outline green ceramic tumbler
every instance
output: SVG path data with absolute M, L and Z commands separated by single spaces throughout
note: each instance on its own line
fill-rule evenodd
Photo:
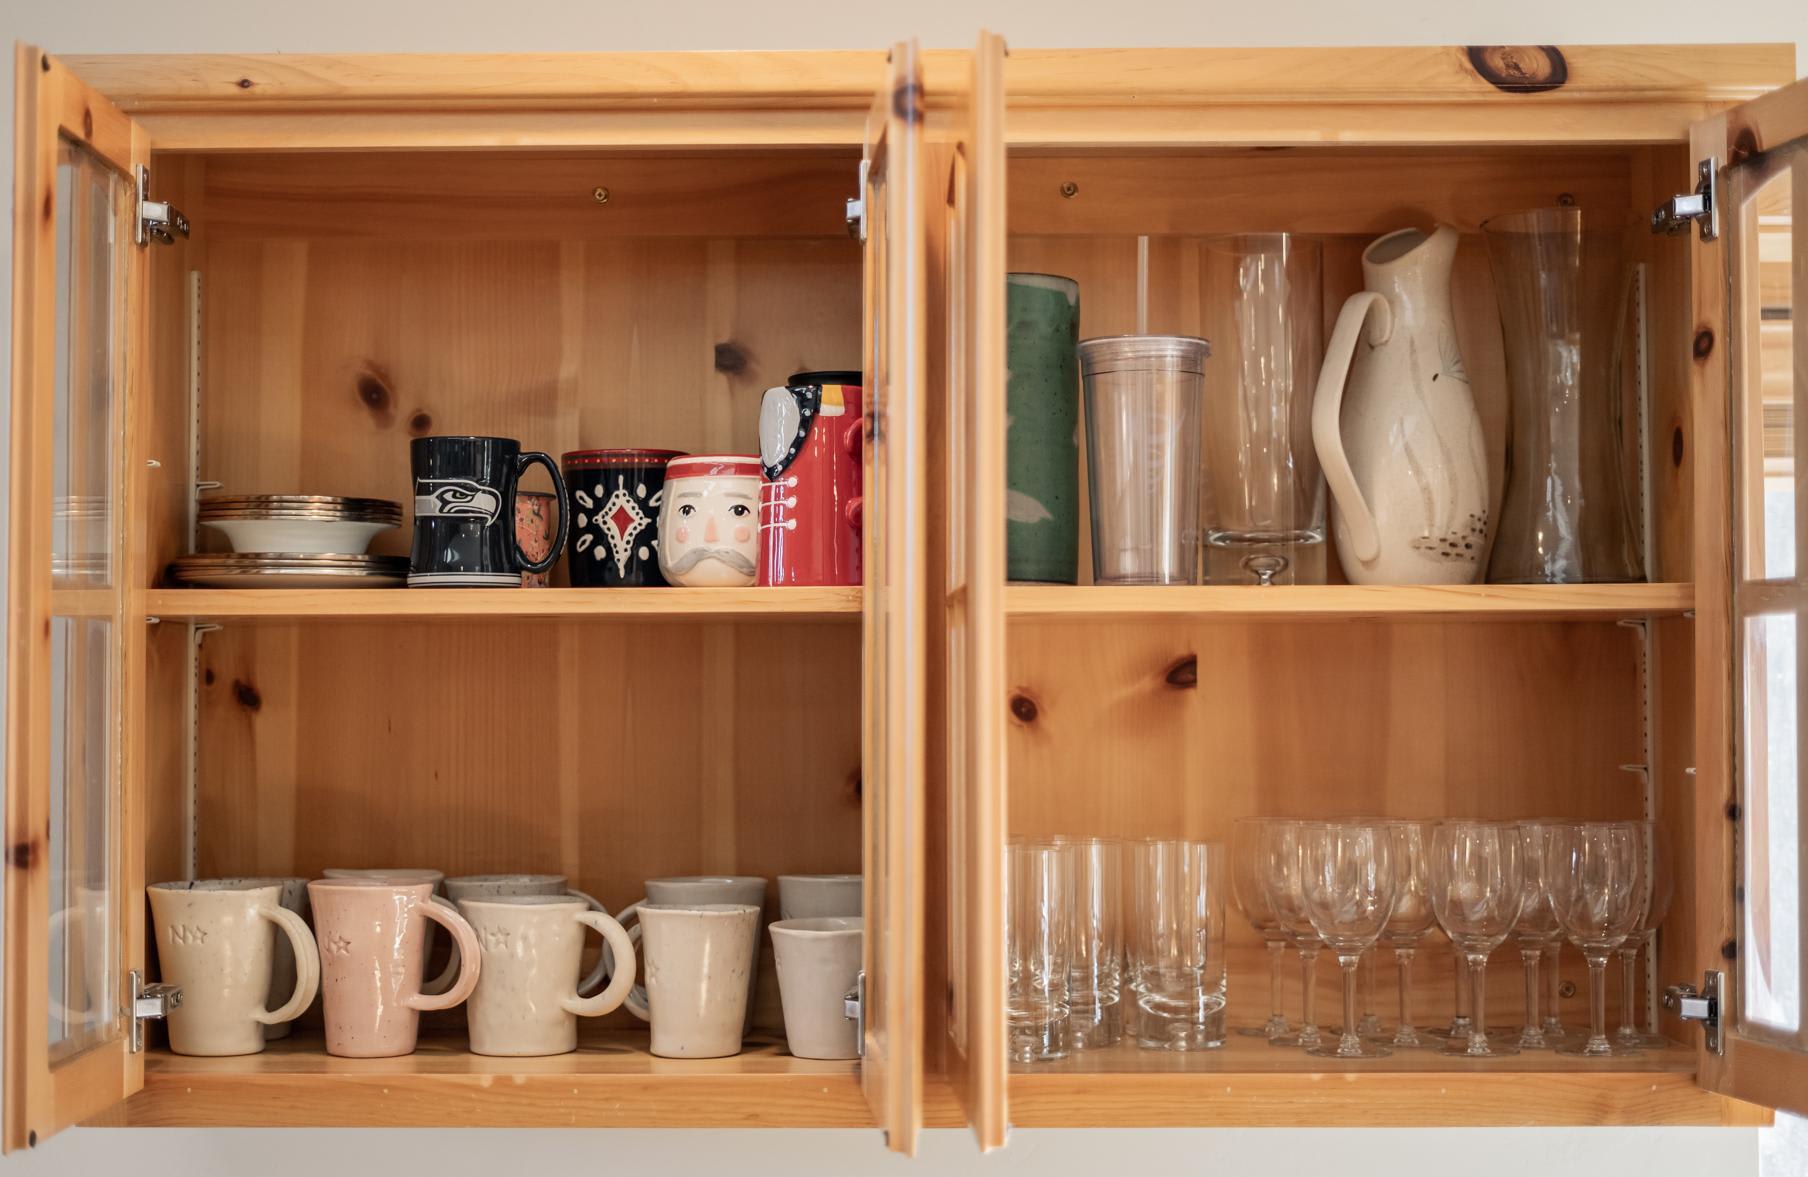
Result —
M 1079 286 L 1073 279 L 1048 274 L 1012 273 L 1007 276 L 1007 572 L 1008 580 L 1072 584 L 1077 580 L 1079 461 L 1078 436 L 1079 394 L 1078 366 Z

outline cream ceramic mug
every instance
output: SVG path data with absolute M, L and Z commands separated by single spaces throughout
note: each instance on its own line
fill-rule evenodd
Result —
M 845 997 L 854 990 L 861 964 L 863 927 L 861 919 L 842 916 L 779 920 L 771 924 L 788 1048 L 795 1057 L 815 1059 L 852 1059 L 859 1055 L 856 1021 L 847 1017 Z
M 311 932 L 299 915 L 281 906 L 281 885 L 276 881 L 228 879 L 162 883 L 148 887 L 163 982 L 181 987 L 181 1001 L 166 1016 L 171 1050 L 184 1055 L 225 1056 L 256 1053 L 264 1050 L 265 1026 L 294 1020 L 311 1004 L 320 983 L 320 964 Z M 291 948 L 297 977 L 293 990 L 278 1010 L 269 1008 L 279 931 Z
M 635 955 L 628 933 L 608 914 L 591 910 L 584 899 L 555 894 L 493 896 L 458 900 L 458 907 L 474 930 L 483 955 L 480 977 L 467 1005 L 470 1049 L 476 1054 L 495 1056 L 538 1056 L 568 1053 L 577 1047 L 577 1018 L 605 1015 L 622 1005 L 633 983 Z M 596 929 L 612 947 L 615 959 L 625 962 L 607 989 L 592 998 L 581 998 L 578 991 L 584 928 Z
M 638 907 L 648 982 L 643 996 L 637 986 L 624 1002 L 631 1013 L 651 1024 L 651 1053 L 666 1058 L 717 1058 L 740 1052 L 761 907 L 739 904 L 668 905 L 642 902 Z
M 680 876 L 645 880 L 647 897 L 621 911 L 615 918 L 638 944 L 642 935 L 638 912 L 646 905 L 749 905 L 763 909 L 768 881 L 764 877 L 705 875 L 701 876 Z M 757 922 L 748 932 L 753 965 L 749 971 L 743 1032 L 750 1030 L 757 1001 L 759 935 Z M 628 1004 L 631 1011 L 637 1003 L 644 1009 L 647 1001 L 645 990 L 636 985 Z M 609 963 L 605 947 L 605 965 Z
M 397 883 L 361 878 L 317 879 L 308 885 L 319 949 L 327 1051 L 340 1057 L 392 1057 L 411 1053 L 416 1045 L 420 1012 L 454 1007 L 469 996 L 480 979 L 481 954 L 473 929 L 455 909 L 433 901 L 431 882 Z M 442 995 L 427 995 L 422 988 L 428 921 L 444 924 L 461 950 L 461 964 L 452 987 Z
M 859 874 L 825 874 L 821 875 L 782 875 L 778 877 L 779 917 L 780 921 L 827 917 L 862 917 L 863 877 Z
M 564 896 L 582 900 L 590 910 L 608 916 L 607 908 L 586 892 L 570 887 L 566 876 L 553 874 L 512 873 L 461 876 L 446 878 L 443 885 L 447 899 L 461 909 L 465 900 L 517 896 Z M 579 984 L 578 993 L 585 993 L 599 986 L 608 972 L 609 954 L 606 941 L 605 950 L 599 953 L 595 965 Z M 428 992 L 439 992 L 450 980 L 449 971 L 456 966 L 456 952 L 447 973 L 428 987 Z
M 218 882 L 240 886 L 279 886 L 279 903 L 283 908 L 296 914 L 306 921 L 309 915 L 306 887 L 308 880 L 300 877 L 272 877 L 224 878 Z M 293 946 L 285 935 L 275 938 L 275 949 L 270 996 L 271 1005 L 285 1003 L 296 988 L 298 976 Z M 291 1020 L 264 1026 L 266 1041 L 289 1037 L 292 1027 Z

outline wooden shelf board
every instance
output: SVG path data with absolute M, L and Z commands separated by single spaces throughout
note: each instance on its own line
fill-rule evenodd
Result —
M 858 619 L 863 605 L 860 587 L 813 587 L 809 588 L 491 589 L 158 589 L 146 594 L 146 612 L 164 619 L 303 621 L 308 619 L 421 620 L 440 618 L 471 619 L 594 619 L 632 622 L 769 620 L 794 621 Z
M 1009 1079 L 1010 1118 L 1017 1126 L 1114 1126 L 1363 1127 L 1687 1124 L 1745 1126 L 1769 1123 L 1769 1110 L 1706 1091 L 1696 1084 L 1696 1051 L 1681 1045 L 1605 1063 L 1538 1051 L 1487 1061 L 1447 1058 L 1432 1051 L 1401 1051 L 1386 1059 L 1343 1063 L 1270 1046 L 1260 1039 L 1233 1037 L 1222 1049 L 1192 1054 L 1142 1050 L 1129 1045 L 1014 1070 Z
M 1682 614 L 1694 607 L 1692 584 L 1656 584 L 1401 586 L 1316 585 L 1310 586 L 1082 586 L 1008 585 L 1005 610 L 1012 619 L 1044 621 L 1188 618 L 1204 620 L 1309 620 L 1470 618 L 1480 620 L 1581 620 Z

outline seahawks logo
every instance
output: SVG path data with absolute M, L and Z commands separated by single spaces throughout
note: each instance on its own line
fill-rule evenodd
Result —
M 419 479 L 416 484 L 415 513 L 416 517 L 439 516 L 480 517 L 487 523 L 494 522 L 500 513 L 502 499 L 496 491 L 477 482 L 464 479 Z

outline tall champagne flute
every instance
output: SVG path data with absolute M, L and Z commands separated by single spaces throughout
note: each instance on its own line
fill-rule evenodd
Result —
M 1269 958 L 1271 1015 L 1261 1028 L 1243 1027 L 1238 1033 L 1248 1036 L 1262 1036 L 1272 1040 L 1287 1035 L 1290 1028 L 1283 1010 L 1283 974 L 1288 940 L 1264 895 L 1259 867 L 1262 832 L 1269 818 L 1241 818 L 1234 824 L 1232 846 L 1232 890 L 1238 906 L 1253 929 L 1263 939 Z
M 1302 1018 L 1298 1033 L 1268 1039 L 1275 1046 L 1298 1046 L 1309 1050 L 1320 1045 L 1322 1038 L 1315 1016 L 1315 989 L 1316 961 L 1322 941 L 1305 908 L 1303 893 L 1301 843 L 1307 823 L 1277 820 L 1267 823 L 1261 834 L 1260 868 L 1263 894 L 1281 930 L 1300 955 L 1302 987 Z
M 1648 1032 L 1638 1026 L 1635 982 L 1637 959 L 1641 948 L 1649 948 L 1654 942 L 1657 928 L 1667 915 L 1673 895 L 1674 883 L 1667 832 L 1660 822 L 1640 822 L 1646 841 L 1647 876 L 1640 908 L 1640 919 L 1619 950 L 1622 981 L 1622 1000 L 1621 1023 L 1615 1035 L 1616 1041 L 1627 1046 L 1657 1048 L 1667 1045 L 1667 1040 L 1652 1026 Z
M 1394 904 L 1379 937 L 1380 944 L 1392 948 L 1398 976 L 1399 1023 L 1390 1044 L 1406 1049 L 1430 1045 L 1414 1024 L 1412 1009 L 1412 967 L 1417 947 L 1433 925 L 1434 916 L 1429 893 L 1428 857 L 1429 851 L 1428 827 L 1422 822 L 1396 821 L 1387 823 L 1391 844 L 1390 853 L 1395 879 Z
M 1568 938 L 1582 951 L 1589 965 L 1590 999 L 1590 1034 L 1584 1042 L 1566 1041 L 1557 1048 L 1560 1053 L 1594 1057 L 1637 1056 L 1639 1049 L 1612 1042 L 1606 1033 L 1605 972 L 1608 959 L 1637 924 L 1647 869 L 1645 839 L 1639 822 L 1601 822 L 1558 825 L 1552 829 L 1547 881 L 1553 908 Z
M 1301 838 L 1302 894 L 1307 914 L 1326 946 L 1336 954 L 1342 972 L 1343 1016 L 1340 1038 L 1334 1046 L 1322 1042 L 1307 1053 L 1344 1059 L 1384 1057 L 1392 1053 L 1387 1047 L 1365 1043 L 1358 1027 L 1358 971 L 1362 955 L 1372 946 L 1387 922 L 1394 901 L 1395 881 L 1391 860 L 1391 836 L 1386 825 L 1330 823 L 1306 827 Z
M 1490 1046 L 1486 1031 L 1485 981 L 1488 955 L 1507 938 L 1518 918 L 1524 899 L 1522 844 L 1519 827 L 1514 823 L 1483 821 L 1445 821 L 1436 826 L 1432 834 L 1431 893 L 1435 916 L 1469 966 L 1472 987 L 1471 1022 L 1466 1041 L 1452 1039 L 1441 1052 L 1478 1059 L 1519 1053 L 1515 1046 Z
M 1525 1021 L 1518 1040 L 1520 1049 L 1546 1049 L 1553 1046 L 1539 1017 L 1540 962 L 1548 946 L 1564 935 L 1549 900 L 1545 877 L 1550 824 L 1540 822 L 1528 822 L 1521 825 L 1524 862 L 1524 903 L 1512 934 L 1520 949 L 1525 985 Z

